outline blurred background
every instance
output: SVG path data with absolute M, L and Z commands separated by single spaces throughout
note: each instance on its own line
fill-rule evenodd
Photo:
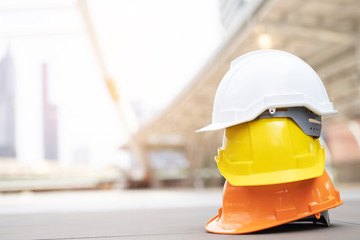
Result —
M 272 48 L 291 52 L 309 63 L 321 77 L 331 100 L 340 114 L 323 118 L 322 141 L 327 147 L 327 167 L 336 183 L 355 184 L 360 181 L 360 0 L 177 0 L 102 0 L 0 0 L 0 193 L 11 193 L 74 190 L 153 188 L 192 188 L 221 187 L 224 182 L 213 159 L 222 140 L 222 131 L 193 133 L 198 129 L 210 123 L 214 95 L 218 85 L 233 59 L 252 50 Z

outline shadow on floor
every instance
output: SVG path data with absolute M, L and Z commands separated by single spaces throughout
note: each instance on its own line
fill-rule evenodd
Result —
M 277 234 L 282 233 L 310 231 L 319 231 L 325 229 L 332 228 L 336 228 L 339 226 L 336 224 L 332 224 L 328 227 L 323 224 L 316 223 L 318 224 L 312 223 L 300 222 L 292 223 L 294 222 L 290 223 L 274 227 L 256 232 L 250 233 L 248 234 L 272 234 L 276 233 Z

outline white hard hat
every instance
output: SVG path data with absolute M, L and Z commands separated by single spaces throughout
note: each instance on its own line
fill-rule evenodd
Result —
M 258 50 L 243 55 L 233 61 L 230 68 L 221 81 L 216 92 L 213 109 L 212 123 L 196 131 L 205 131 L 223 129 L 235 125 L 253 120 L 267 109 L 289 107 L 305 107 L 316 114 L 321 115 L 335 114 L 337 113 L 329 99 L 325 88 L 321 80 L 314 70 L 306 63 L 299 58 L 287 52 L 276 50 Z

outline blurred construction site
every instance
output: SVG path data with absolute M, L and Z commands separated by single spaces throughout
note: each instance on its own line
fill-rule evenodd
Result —
M 292 53 L 310 64 L 321 78 L 338 114 L 324 117 L 321 141 L 326 147 L 327 168 L 335 183 L 360 184 L 360 0 L 276 0 L 150 1 L 140 0 L 132 1 L 58 0 L 54 1 L 26 0 L 1 0 L 0 5 L 0 193 L 32 191 L 183 187 L 190 188 L 218 187 L 223 185 L 224 180 L 217 169 L 214 157 L 222 140 L 223 130 L 200 133 L 193 132 L 210 123 L 214 96 L 219 82 L 230 66 L 232 60 L 245 53 L 259 49 L 278 49 Z

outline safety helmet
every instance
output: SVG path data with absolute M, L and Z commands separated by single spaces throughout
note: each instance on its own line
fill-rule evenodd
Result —
M 324 148 L 320 145 L 319 138 L 307 135 L 301 129 L 291 118 L 285 117 L 277 117 L 273 118 L 264 118 L 236 125 L 225 129 L 222 147 L 218 149 L 218 156 L 215 156 L 215 160 L 218 166 L 220 173 L 228 180 L 231 185 L 238 186 L 242 186 L 265 185 L 297 181 L 317 177 L 323 174 L 325 163 L 325 155 Z
M 287 107 L 305 107 L 318 115 L 336 114 L 338 112 L 333 109 L 333 104 L 329 101 L 327 93 L 321 80 L 314 70 L 306 63 L 299 58 L 289 53 L 277 50 L 258 50 L 243 55 L 233 61 L 230 68 L 221 81 L 216 92 L 213 109 L 212 123 L 198 131 L 218 130 L 253 120 L 267 109 Z
M 314 215 L 318 218 L 329 209 L 340 205 L 344 202 L 340 198 L 340 194 L 334 187 L 325 170 L 322 176 L 306 180 L 287 183 L 261 186 L 234 186 L 227 182 L 225 184 L 223 194 L 223 203 L 218 214 L 206 224 L 206 230 L 213 233 L 236 234 L 247 233 L 261 230 L 308 217 Z

